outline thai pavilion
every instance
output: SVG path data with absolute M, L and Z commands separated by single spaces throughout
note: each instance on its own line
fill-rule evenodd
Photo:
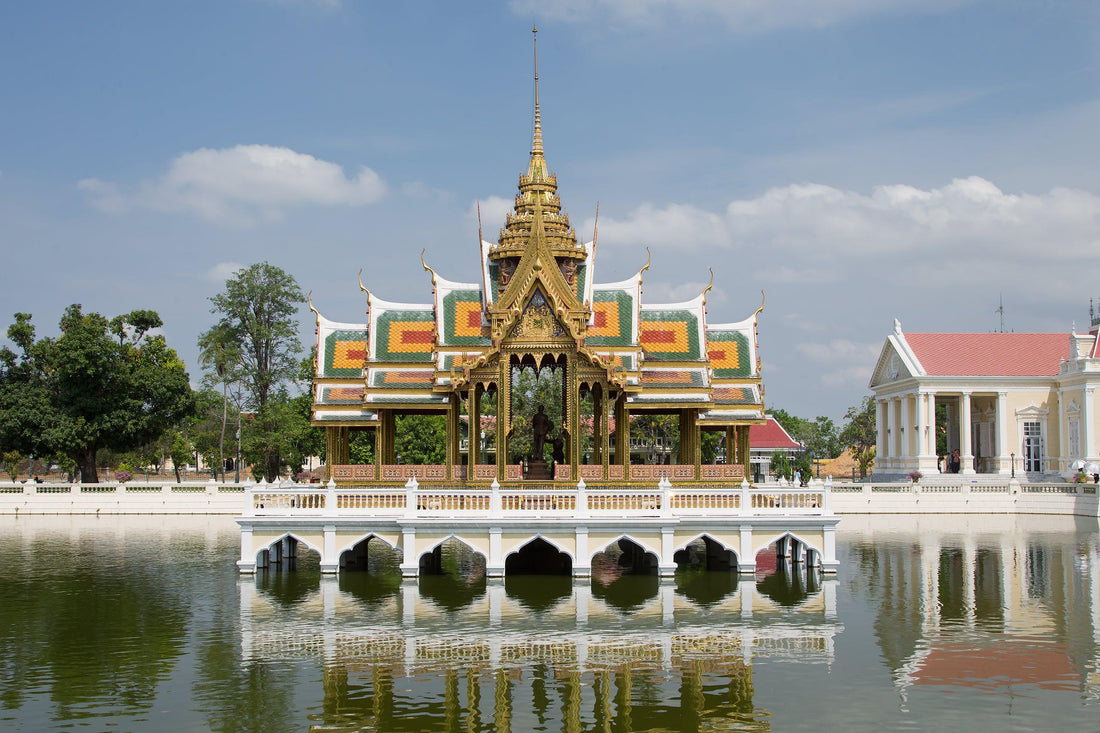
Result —
M 416 304 L 385 301 L 359 282 L 367 298 L 365 322 L 335 322 L 316 311 L 317 350 L 312 424 L 326 428 L 327 478 L 342 484 L 403 481 L 414 476 L 419 482 L 476 483 L 533 481 L 654 483 L 663 476 L 678 482 L 741 482 L 750 468 L 749 425 L 764 423 L 763 389 L 757 346 L 757 319 L 764 305 L 737 323 L 707 323 L 706 289 L 688 302 L 661 304 L 643 302 L 643 282 L 649 262 L 630 277 L 611 283 L 596 283 L 596 228 L 589 243 L 579 241 L 558 196 L 556 176 L 549 171 L 543 149 L 536 56 L 533 141 L 527 171 L 519 177 L 518 194 L 495 243 L 480 240 L 480 283 L 445 280 L 420 257 L 432 287 L 430 301 Z M 399 417 L 405 415 L 434 415 L 445 420 L 445 461 L 435 465 L 409 465 L 394 450 Z M 660 464 L 632 464 L 628 424 L 655 415 L 677 428 L 677 449 Z M 544 416 L 519 415 L 518 385 L 524 369 L 535 375 L 554 375 L 561 387 L 545 410 L 561 424 L 540 429 Z M 366 431 L 374 463 L 351 466 L 349 446 L 354 431 Z M 704 463 L 701 448 L 705 431 L 716 431 L 724 443 L 725 463 Z M 519 439 L 532 450 L 519 458 L 509 446 Z

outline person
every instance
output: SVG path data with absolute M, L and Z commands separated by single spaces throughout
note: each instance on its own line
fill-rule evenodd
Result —
M 564 449 L 565 439 L 565 432 L 563 428 L 555 436 L 552 440 L 552 456 L 555 463 L 564 463 L 565 461 Z
M 950 465 L 950 473 L 958 474 L 960 472 L 961 462 L 960 453 L 958 449 L 954 449 L 951 454 Z
M 553 424 L 545 413 L 543 405 L 539 405 L 536 413 L 532 419 L 533 441 L 532 459 L 539 461 L 544 460 L 544 453 L 545 443 L 548 436 L 553 428 Z
M 797 486 L 802 486 L 802 476 L 800 470 L 796 470 L 794 477 L 794 481 Z

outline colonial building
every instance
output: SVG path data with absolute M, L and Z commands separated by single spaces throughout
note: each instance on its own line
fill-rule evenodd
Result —
M 959 451 L 959 474 L 994 474 L 1036 479 L 1071 475 L 1074 461 L 1096 462 L 1100 453 L 1100 340 L 1100 319 L 1090 306 L 1091 330 L 1087 333 L 917 333 L 904 333 L 898 320 L 883 347 L 870 383 L 877 403 L 877 439 L 876 478 L 900 477 L 915 469 L 926 475 L 951 471 L 951 453 Z
M 439 275 L 421 255 L 428 301 L 413 303 L 386 301 L 359 281 L 366 298 L 365 320 L 332 321 L 314 308 L 318 338 L 312 424 L 326 428 L 329 475 L 339 483 L 393 482 L 415 476 L 421 482 L 562 481 L 653 482 L 663 475 L 675 481 L 739 481 L 750 472 L 749 425 L 764 422 L 763 390 L 757 347 L 757 319 L 764 305 L 736 323 L 710 323 L 707 312 L 707 288 L 688 301 L 668 304 L 646 302 L 642 292 L 647 263 L 631 276 L 608 283 L 596 282 L 596 229 L 588 243 L 579 240 L 558 196 L 557 182 L 544 157 L 536 62 L 533 140 L 527 170 L 520 178 L 515 203 L 495 242 L 482 240 L 472 253 L 477 282 L 456 282 Z M 433 415 L 445 420 L 445 460 L 437 465 L 411 465 L 394 450 L 399 418 L 406 415 Z M 658 464 L 632 465 L 629 426 L 633 417 L 670 415 L 678 428 L 675 453 Z M 533 414 L 529 391 L 518 394 L 525 369 L 539 379 L 552 375 L 561 390 Z M 728 461 L 724 464 L 702 463 L 702 431 L 719 431 Z M 353 431 L 367 431 L 375 462 L 354 466 L 348 444 Z M 466 425 L 482 426 L 473 441 Z M 515 445 L 531 445 L 517 456 Z

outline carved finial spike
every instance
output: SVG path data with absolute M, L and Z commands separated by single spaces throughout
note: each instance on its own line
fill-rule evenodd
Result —
M 437 276 L 435 271 L 426 263 L 424 255 L 426 251 L 426 248 L 423 248 L 421 254 L 421 260 L 424 270 L 431 272 L 432 276 L 432 282 L 433 286 L 436 285 Z
M 645 264 L 639 272 L 639 276 L 643 272 L 647 271 L 650 267 L 651 261 L 651 252 L 649 247 L 646 247 L 647 255 L 647 260 Z
M 358 281 L 361 292 L 366 292 L 369 297 L 370 292 L 363 284 L 361 275 L 363 271 L 361 267 L 358 274 Z
M 307 294 L 307 303 L 310 311 L 314 313 L 315 315 L 320 316 L 319 312 L 314 306 L 311 299 L 312 291 L 310 290 Z
M 757 318 L 764 309 L 766 297 L 764 292 L 762 289 L 761 294 L 762 298 L 761 303 L 757 310 L 754 313 L 754 325 Z
M 537 27 L 533 25 L 534 77 L 534 94 L 535 110 L 534 133 L 532 150 L 532 154 L 542 154 L 543 150 L 542 145 L 542 136 L 541 127 L 538 76 L 537 53 Z
M 702 292 L 703 299 L 704 305 L 706 301 L 706 294 L 713 288 L 714 280 L 714 276 L 713 269 L 708 267 L 710 274 L 710 281 L 707 285 Z

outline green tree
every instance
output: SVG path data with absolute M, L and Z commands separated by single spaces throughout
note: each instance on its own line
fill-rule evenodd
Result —
M 775 450 L 772 455 L 770 461 L 771 472 L 777 477 L 789 478 L 793 475 L 792 468 L 792 463 L 788 453 L 782 450 Z
M 395 452 L 400 458 L 400 463 L 423 465 L 441 464 L 445 461 L 446 447 L 446 433 L 444 417 L 437 415 L 402 415 L 395 418 Z
M 211 297 L 212 312 L 218 316 L 217 324 L 199 337 L 200 348 L 212 351 L 209 361 L 216 373 L 219 363 L 242 384 L 242 408 L 254 414 L 247 431 L 247 444 L 253 457 L 251 461 L 268 480 L 275 480 L 286 461 L 282 453 L 287 447 L 286 437 L 277 434 L 287 428 L 287 419 L 293 415 L 287 404 L 286 385 L 299 371 L 299 355 L 302 349 L 298 336 L 297 309 L 304 300 L 301 290 L 293 277 L 278 267 L 262 262 L 242 269 L 226 282 L 224 292 Z M 224 384 L 227 376 L 215 376 Z
M 0 458 L 0 463 L 2 463 L 3 469 L 10 477 L 13 482 L 17 481 L 18 472 L 18 468 L 23 459 L 22 454 L 16 450 L 4 452 Z
M 870 396 L 865 396 L 860 405 L 850 407 L 846 413 L 845 418 L 847 422 L 840 435 L 841 444 L 851 450 L 859 465 L 861 478 L 866 477 L 868 471 L 874 460 L 877 441 L 876 420 L 876 407 L 874 399 Z
M 163 323 L 155 312 L 141 310 L 109 320 L 96 313 L 85 314 L 79 304 L 68 306 L 60 321 L 60 337 L 36 339 L 30 313 L 17 313 L 7 335 L 19 350 L 18 354 L 5 346 L 0 351 L 0 446 L 39 456 L 66 455 L 76 463 L 85 482 L 97 482 L 96 459 L 99 450 L 128 451 L 155 440 L 191 410 L 191 391 L 184 365 L 162 337 L 148 334 Z

